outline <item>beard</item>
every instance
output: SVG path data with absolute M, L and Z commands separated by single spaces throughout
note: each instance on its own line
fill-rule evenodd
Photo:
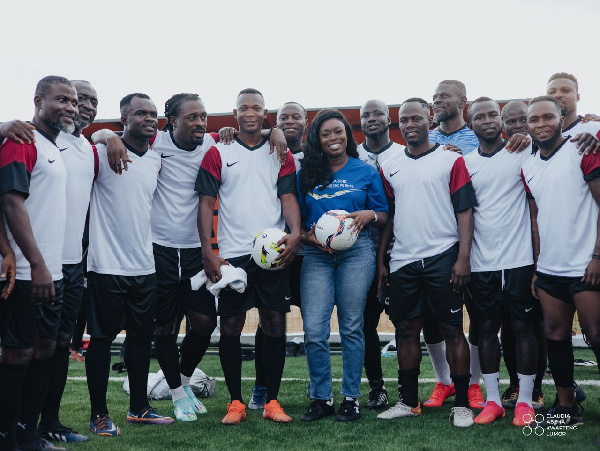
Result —
M 561 127 L 558 127 L 555 133 L 549 138 L 543 141 L 537 140 L 536 139 L 532 137 L 533 139 L 534 144 L 538 146 L 540 149 L 545 150 L 551 148 L 556 142 L 556 141 L 562 137 L 562 131 Z
M 489 144 L 490 143 L 494 143 L 502 133 L 502 129 L 499 129 L 495 135 L 493 137 L 489 138 L 485 136 L 481 135 L 474 131 L 475 134 L 479 140 Z
M 76 118 L 74 122 L 75 130 L 80 131 L 81 131 L 87 127 L 91 124 L 91 121 L 87 120 L 83 120 L 78 117 L 79 118 Z
M 450 112 L 445 111 L 439 114 L 434 116 L 434 122 L 438 123 L 438 124 L 449 120 L 454 118 L 458 116 L 458 111 L 455 110 Z
M 386 125 L 383 129 L 375 133 L 368 133 L 364 132 L 365 136 L 371 139 L 376 140 L 380 138 L 386 134 L 389 130 L 389 125 Z
M 58 130 L 67 134 L 71 134 L 75 131 L 76 127 L 75 123 L 66 124 L 62 123 L 61 119 L 62 115 L 60 115 L 55 122 L 48 119 L 43 119 L 43 122 L 50 127 L 56 130 Z

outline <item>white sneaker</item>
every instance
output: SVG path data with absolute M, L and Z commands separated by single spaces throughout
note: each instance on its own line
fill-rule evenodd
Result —
M 406 405 L 401 402 L 398 402 L 393 406 L 389 409 L 377 415 L 377 419 L 391 419 L 404 417 L 415 416 L 421 416 L 421 408 L 420 403 L 415 407 L 411 407 Z
M 469 408 L 465 407 L 453 407 L 450 414 L 449 421 L 453 414 L 454 415 L 453 424 L 457 427 L 468 427 L 474 424 L 474 414 Z

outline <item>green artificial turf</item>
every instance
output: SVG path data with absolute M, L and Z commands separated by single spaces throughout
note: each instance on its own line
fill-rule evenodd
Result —
M 121 427 L 122 435 L 115 438 L 93 437 L 89 443 L 69 444 L 71 450 L 248 450 L 405 450 L 470 450 L 481 451 L 522 449 L 527 450 L 585 450 L 599 449 L 594 444 L 600 436 L 600 386 L 583 385 L 588 397 L 585 402 L 584 425 L 561 436 L 549 436 L 548 430 L 541 436 L 525 436 L 522 428 L 512 426 L 513 410 L 507 410 L 506 418 L 487 426 L 476 425 L 465 429 L 454 428 L 448 418 L 452 404 L 449 399 L 441 408 L 423 409 L 423 416 L 391 420 L 377 420 L 377 412 L 364 408 L 368 393 L 368 383 L 362 384 L 361 409 L 362 419 L 352 423 L 340 423 L 331 418 L 308 424 L 299 420 L 310 402 L 306 396 L 307 378 L 306 359 L 301 357 L 287 359 L 283 378 L 298 378 L 282 382 L 279 400 L 285 410 L 295 420 L 290 424 L 275 424 L 261 418 L 262 411 L 249 411 L 247 420 L 236 426 L 223 426 L 219 422 L 226 412 L 226 405 L 229 400 L 225 383 L 219 379 L 214 396 L 203 400 L 209 413 L 193 423 L 177 423 L 165 426 L 149 426 L 129 425 L 126 421 L 128 397 L 122 388 L 122 382 L 110 382 L 108 396 L 111 419 Z M 61 408 L 61 419 L 64 424 L 84 433 L 88 433 L 89 407 L 88 393 L 85 381 L 69 380 Z M 207 354 L 200 366 L 209 376 L 223 378 L 218 356 Z M 598 380 L 598 367 L 576 367 L 576 380 Z M 393 379 L 397 374 L 397 362 L 395 358 L 383 358 L 384 377 Z M 161 414 L 172 415 L 172 401 L 153 401 L 153 405 Z M 85 376 L 84 363 L 71 362 L 69 377 Z M 428 357 L 424 357 L 420 378 L 434 378 L 433 371 Z M 341 356 L 332 356 L 333 378 L 341 378 Z M 427 399 L 434 383 L 421 383 L 419 393 L 421 402 Z M 553 385 L 543 385 L 546 405 L 552 404 L 555 393 Z M 395 381 L 386 382 L 391 404 L 397 402 L 397 390 Z M 253 385 L 253 380 L 244 380 L 242 385 L 245 401 L 249 401 Z M 254 361 L 243 363 L 243 377 L 253 378 L 254 373 Z M 590 350 L 577 350 L 575 357 L 585 360 L 596 360 Z M 340 382 L 333 382 L 336 406 L 340 403 Z M 158 364 L 153 359 L 151 371 L 157 371 Z M 508 378 L 504 370 L 500 377 Z M 112 372 L 111 377 L 123 376 Z M 501 392 L 507 387 L 501 385 Z

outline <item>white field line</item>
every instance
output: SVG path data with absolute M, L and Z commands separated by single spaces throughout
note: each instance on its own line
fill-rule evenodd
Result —
M 577 384 L 583 386 L 600 386 L 600 380 L 577 380 Z M 308 383 L 310 381 L 306 378 L 282 378 L 282 382 L 295 381 L 304 382 Z M 109 377 L 109 381 L 114 382 L 124 382 L 126 377 Z M 420 378 L 418 382 L 425 383 L 434 383 L 437 381 L 432 378 Z M 68 380 L 73 381 L 86 381 L 86 377 L 69 377 Z M 545 379 L 541 382 L 545 385 L 554 385 L 553 380 Z M 389 378 L 384 378 L 384 382 L 397 382 L 397 379 Z M 509 384 L 509 379 L 501 379 L 500 384 Z M 254 378 L 248 377 L 242 377 L 242 380 L 249 381 L 254 381 Z M 222 382 L 224 381 L 224 377 L 216 377 L 215 380 Z M 332 382 L 341 382 L 341 378 L 334 378 Z M 361 383 L 366 383 L 369 381 L 365 378 L 361 379 Z

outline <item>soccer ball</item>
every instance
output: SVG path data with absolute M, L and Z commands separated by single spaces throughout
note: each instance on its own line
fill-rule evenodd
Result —
M 268 228 L 259 232 L 254 239 L 251 254 L 252 258 L 257 265 L 262 268 L 268 270 L 278 270 L 282 268 L 282 261 L 275 261 L 275 258 L 281 254 L 285 247 L 284 245 L 278 247 L 277 244 L 286 234 L 285 232 L 276 228 Z
M 347 218 L 348 212 L 344 210 L 330 210 L 323 214 L 317 222 L 315 229 L 315 238 L 326 247 L 336 250 L 345 250 L 351 247 L 357 239 L 357 235 L 348 228 L 353 222 L 353 218 Z

